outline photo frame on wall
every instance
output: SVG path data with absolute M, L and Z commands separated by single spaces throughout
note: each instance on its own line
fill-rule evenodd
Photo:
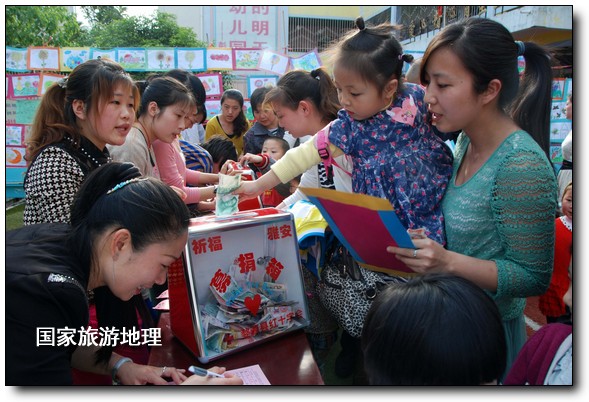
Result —
M 203 73 L 201 74 L 197 74 L 197 76 L 202 82 L 205 89 L 207 98 L 216 97 L 220 97 L 223 91 L 222 75 L 219 73 Z M 208 114 L 208 108 L 207 111 Z
M 233 69 L 236 70 L 256 70 L 260 60 L 263 50 L 258 48 L 234 48 L 233 51 L 233 58 L 234 62 Z
M 247 97 L 250 98 L 253 92 L 257 89 L 263 87 L 272 87 L 276 86 L 278 80 L 278 76 L 270 75 L 254 75 L 248 76 L 247 85 Z
M 258 66 L 258 70 L 263 70 L 269 72 L 273 74 L 283 75 L 288 69 L 290 63 L 290 59 L 288 56 L 268 50 L 264 50 L 260 59 Z
M 231 70 L 233 67 L 233 50 L 230 48 L 206 48 L 206 66 L 207 70 Z
M 182 69 L 190 71 L 206 71 L 206 48 L 175 48 L 176 56 L 176 68 Z

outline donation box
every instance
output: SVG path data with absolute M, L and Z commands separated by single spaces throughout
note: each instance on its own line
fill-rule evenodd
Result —
M 309 321 L 293 215 L 273 208 L 265 208 L 240 212 L 227 217 L 207 216 L 191 219 L 187 244 L 182 258 L 170 267 L 168 277 L 171 328 L 174 335 L 193 352 L 202 364 L 309 325 Z

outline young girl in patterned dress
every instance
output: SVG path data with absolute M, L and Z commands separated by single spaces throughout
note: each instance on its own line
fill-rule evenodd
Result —
M 361 17 L 356 20 L 358 30 L 351 32 L 334 47 L 333 71 L 334 79 L 342 109 L 329 127 L 329 146 L 333 157 L 345 153 L 353 158 L 352 191 L 389 199 L 402 223 L 409 229 L 425 228 L 425 234 L 441 244 L 445 244 L 444 225 L 441 209 L 441 200 L 452 172 L 452 155 L 450 150 L 433 132 L 427 121 L 427 107 L 423 100 L 424 92 L 420 85 L 404 84 L 400 81 L 403 62 L 411 62 L 412 56 L 403 54 L 401 46 L 395 37 L 393 26 L 386 24 L 367 28 Z M 246 196 L 256 195 L 280 182 L 285 183 L 305 170 L 321 161 L 316 141 L 308 141 L 299 147 L 290 150 L 282 159 L 272 166 L 273 170 L 254 182 L 243 183 L 236 193 L 242 193 Z

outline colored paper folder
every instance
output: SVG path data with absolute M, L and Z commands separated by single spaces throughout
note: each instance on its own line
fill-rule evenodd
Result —
M 393 255 L 386 251 L 387 246 L 394 246 L 406 248 L 415 248 L 407 231 L 398 218 L 393 207 L 388 200 L 367 195 L 343 192 L 327 189 L 302 187 L 300 189 L 319 210 L 335 235 L 348 250 L 360 265 L 370 270 L 383 272 L 392 275 L 400 275 L 405 276 L 415 273 Z

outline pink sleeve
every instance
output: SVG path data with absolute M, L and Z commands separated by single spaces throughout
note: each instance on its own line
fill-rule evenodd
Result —
M 192 204 L 200 201 L 200 189 L 197 187 L 187 187 L 185 183 L 187 170 L 184 161 L 181 156 L 173 145 L 158 140 L 153 143 L 154 152 L 161 180 L 167 184 L 182 189 L 187 195 L 186 199 L 184 200 L 186 204 Z
M 190 184 L 195 186 L 200 184 L 200 171 L 196 171 L 189 169 L 185 169 L 186 175 L 186 183 Z

